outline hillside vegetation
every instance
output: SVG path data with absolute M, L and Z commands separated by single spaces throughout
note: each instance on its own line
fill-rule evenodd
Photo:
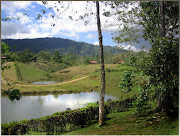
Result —
M 48 51 L 52 53 L 56 51 L 58 51 L 61 55 L 72 54 L 80 55 L 85 56 L 94 56 L 99 55 L 99 47 L 95 45 L 86 43 L 84 42 L 77 42 L 72 40 L 59 38 L 39 38 L 35 39 L 10 39 L 0 40 L 2 41 L 9 45 L 10 45 L 12 51 L 25 51 L 25 49 L 29 49 L 34 52 L 37 53 L 41 51 L 41 50 L 46 51 Z M 124 49 L 119 50 L 111 46 L 104 46 L 104 53 L 106 54 L 109 52 L 117 54 L 117 53 L 121 53 L 125 51 Z M 12 48 L 14 46 L 17 48 Z

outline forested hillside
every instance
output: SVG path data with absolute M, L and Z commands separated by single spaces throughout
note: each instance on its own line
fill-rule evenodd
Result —
M 39 38 L 35 39 L 6 39 L 1 41 L 3 41 L 11 47 L 15 46 L 15 48 L 11 48 L 12 51 L 24 51 L 25 49 L 29 49 L 34 52 L 37 53 L 41 51 L 41 50 L 48 51 L 52 53 L 56 51 L 58 51 L 61 55 L 65 55 L 71 53 L 71 54 L 84 55 L 82 56 L 93 55 L 91 56 L 99 55 L 99 47 L 95 45 L 86 43 L 84 42 L 77 42 L 72 40 L 59 38 Z M 115 54 L 124 52 L 126 50 L 120 49 L 122 50 L 119 50 L 114 47 L 108 46 L 104 46 L 104 50 L 105 54 L 109 53 L 110 52 Z

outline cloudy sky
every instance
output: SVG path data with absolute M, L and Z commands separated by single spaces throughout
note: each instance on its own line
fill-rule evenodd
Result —
M 31 38 L 54 37 L 58 37 L 77 41 L 81 41 L 94 44 L 94 45 L 98 45 L 98 37 L 96 19 L 96 10 L 95 3 L 91 2 L 81 1 L 76 1 L 72 2 L 68 1 L 64 1 L 63 3 L 54 2 L 52 1 L 45 5 L 40 1 L 1 1 L 1 18 L 12 17 L 17 18 L 10 21 L 1 21 L 1 39 L 18 39 Z M 114 17 L 106 17 L 101 14 L 106 10 L 107 11 L 111 9 L 110 7 L 106 7 L 100 3 L 100 8 L 102 29 L 103 39 L 103 44 L 106 45 L 115 46 L 116 44 L 112 39 L 112 33 L 118 30 L 118 26 L 106 27 L 108 21 L 109 24 L 114 21 Z M 84 15 L 87 13 L 91 14 L 83 20 L 80 20 L 79 17 L 80 15 Z M 42 14 L 42 18 L 36 20 L 38 14 Z M 127 48 L 131 45 L 127 45 L 126 49 Z M 44 15 L 42 10 L 46 13 Z M 85 25 L 87 20 L 89 22 Z M 54 18 L 51 17 L 54 16 Z M 19 18 L 19 20 L 16 19 Z

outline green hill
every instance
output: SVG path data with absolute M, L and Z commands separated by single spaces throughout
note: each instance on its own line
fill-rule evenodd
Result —
M 86 43 L 84 42 L 77 42 L 72 40 L 59 38 L 39 38 L 35 39 L 5 39 L 0 41 L 3 41 L 11 47 L 15 46 L 17 48 L 11 48 L 12 51 L 24 51 L 25 49 L 29 49 L 34 52 L 37 53 L 42 50 L 52 52 L 58 51 L 61 55 L 65 55 L 70 53 L 84 56 L 90 55 L 94 56 L 99 55 L 99 47 L 95 45 Z M 125 51 L 126 50 L 120 49 L 120 50 L 114 47 L 108 46 L 104 46 L 104 53 L 106 54 L 110 52 L 114 54 L 121 53 Z

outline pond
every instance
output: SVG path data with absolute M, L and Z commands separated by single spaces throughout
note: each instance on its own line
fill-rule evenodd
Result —
M 9 97 L 2 96 L 1 99 L 1 123 L 4 123 L 14 121 L 19 121 L 24 119 L 28 119 L 37 118 L 53 114 L 53 113 L 61 111 L 65 111 L 67 107 L 68 108 L 75 109 L 85 107 L 87 106 L 87 103 L 95 102 L 99 101 L 99 99 L 100 93 L 98 92 L 92 91 L 94 92 L 90 92 L 71 94 L 64 94 L 40 96 L 23 96 L 18 102 L 17 100 L 11 101 L 7 98 Z M 119 98 L 110 94 L 106 94 L 105 96 L 105 100 L 109 99 L 110 97 L 113 101 L 114 100 Z
M 38 81 L 36 82 L 32 82 L 32 84 L 40 85 L 53 84 L 58 83 L 58 81 Z

